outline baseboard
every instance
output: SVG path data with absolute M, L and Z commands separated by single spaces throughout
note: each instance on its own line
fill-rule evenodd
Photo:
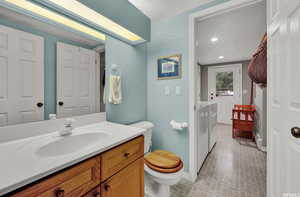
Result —
M 196 181 L 196 178 L 193 178 L 189 172 L 185 172 L 184 171 L 183 176 L 182 178 L 189 181 L 194 182 Z
M 258 149 L 263 152 L 267 152 L 267 148 L 266 147 L 262 145 L 262 139 L 259 135 L 255 135 L 255 138 L 257 146 Z

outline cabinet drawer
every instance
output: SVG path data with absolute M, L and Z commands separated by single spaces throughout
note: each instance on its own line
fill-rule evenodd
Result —
M 101 177 L 101 181 L 105 180 L 116 173 L 120 170 L 125 167 L 129 164 L 141 157 L 143 157 L 144 151 L 144 137 L 142 136 L 131 141 L 121 145 L 117 147 L 102 154 Z
M 84 197 L 101 197 L 101 192 L 100 194 L 101 189 L 100 184 L 99 186 L 95 188 L 83 196 Z
M 20 192 L 12 196 L 14 197 L 78 197 L 83 195 L 94 188 L 100 184 L 100 155 L 75 166 L 63 171 L 29 187 Z

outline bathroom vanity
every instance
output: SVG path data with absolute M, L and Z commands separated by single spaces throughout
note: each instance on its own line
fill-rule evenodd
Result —
M 0 144 L 1 152 L 6 148 L 6 152 L 17 151 L 15 155 L 6 156 L 6 160 L 1 159 L 4 163 L 1 168 L 0 196 L 21 197 L 121 197 L 144 197 L 144 141 L 143 130 L 107 122 L 103 122 L 78 128 L 76 128 L 72 136 L 64 137 L 57 137 L 57 133 L 53 133 L 37 137 Z M 83 145 L 82 150 L 65 148 L 70 145 L 76 146 L 76 144 Z M 84 143 L 76 141 L 88 137 L 89 148 L 84 147 Z M 96 139 L 99 135 L 103 140 L 99 138 L 99 142 L 93 141 L 92 138 Z M 32 162 L 33 167 L 29 167 L 28 162 Z M 61 144 L 66 147 L 60 149 Z M 26 157 L 19 157 L 21 153 Z M 14 160 L 19 163 L 10 163 Z M 34 164 L 35 160 L 40 164 Z M 46 138 L 48 142 L 44 144 Z M 102 133 L 109 134 L 106 136 Z M 51 141 L 54 136 L 55 140 Z

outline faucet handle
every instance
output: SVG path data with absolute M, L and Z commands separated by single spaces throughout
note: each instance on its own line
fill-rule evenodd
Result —
M 72 125 L 75 121 L 75 119 L 71 118 L 67 118 L 65 121 L 65 126 L 67 127 L 71 127 Z

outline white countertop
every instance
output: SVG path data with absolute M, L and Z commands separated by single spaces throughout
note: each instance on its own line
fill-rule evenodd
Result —
M 0 143 L 0 196 L 8 193 L 56 172 L 79 162 L 85 160 L 125 142 L 143 134 L 146 130 L 108 122 L 100 122 L 102 123 L 93 124 L 77 128 L 73 130 L 73 136 L 89 133 L 106 133 L 110 136 L 101 142 L 86 146 L 68 154 L 52 155 L 43 155 L 39 150 L 49 144 L 61 139 L 57 132 L 49 133 L 49 134 L 26 138 L 5 143 Z

